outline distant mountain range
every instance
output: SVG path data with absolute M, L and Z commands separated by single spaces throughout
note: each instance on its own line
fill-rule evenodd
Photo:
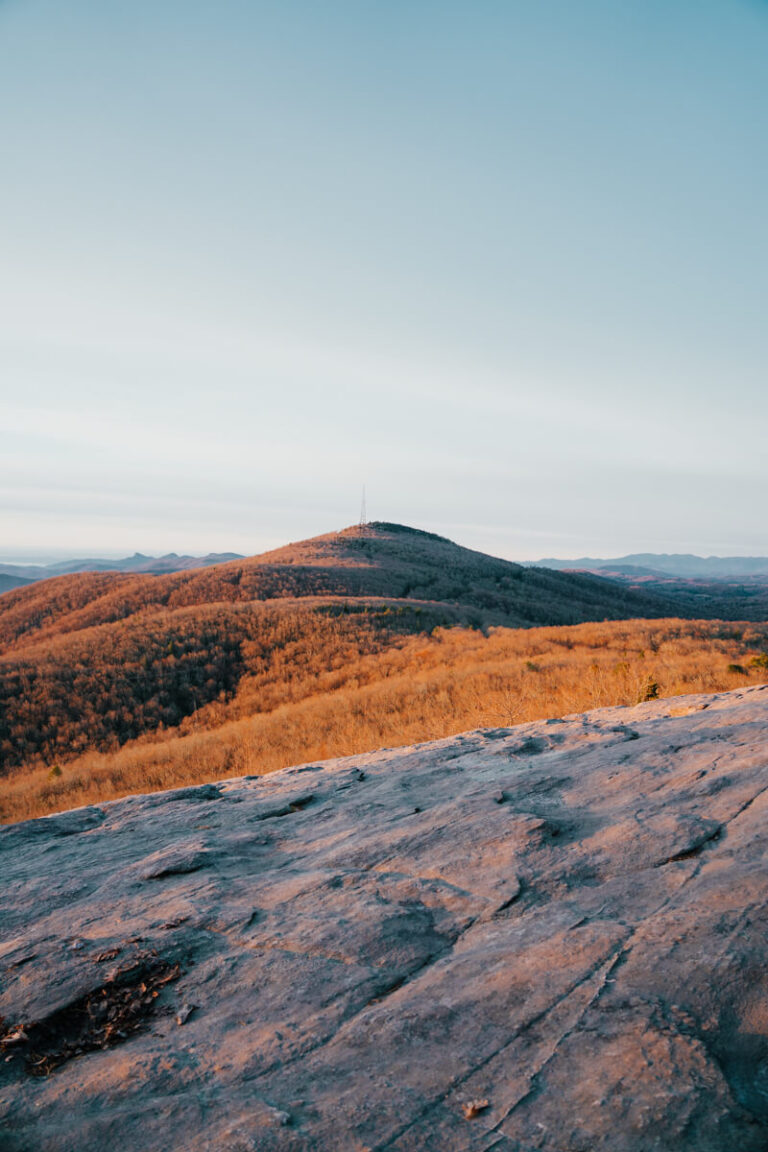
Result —
M 46 565 L 20 565 L 0 563 L 0 592 L 29 583 L 54 577 L 85 572 L 122 572 L 146 574 L 166 574 L 209 566 L 244 558 L 239 554 L 231 552 L 210 554 L 200 557 L 170 553 L 160 557 L 147 556 L 138 552 L 131 556 L 120 559 L 94 558 L 73 559 Z
M 768 579 L 768 557 L 702 557 L 691 554 L 671 554 L 637 553 L 615 558 L 584 557 L 573 559 L 549 558 L 522 563 L 525 568 L 539 567 L 558 571 L 581 571 L 633 580 L 670 578 L 677 579 L 731 580 L 740 578 L 761 577 Z M 232 552 L 212 553 L 202 556 L 179 555 L 172 552 L 159 557 L 148 556 L 138 552 L 121 559 L 97 558 L 77 558 L 45 565 L 20 565 L 0 562 L 0 592 L 41 580 L 59 576 L 87 572 L 116 572 L 160 575 L 196 569 L 243 559 L 243 555 Z
M 667 554 L 639 553 L 608 559 L 585 557 L 574 559 L 563 559 L 549 558 L 526 563 L 526 567 L 543 567 L 561 571 L 585 571 L 631 579 L 638 578 L 673 578 L 680 579 L 731 580 L 741 578 L 763 577 L 768 578 L 768 557 L 702 557 L 690 554 Z
M 691 554 L 636 553 L 614 558 L 583 557 L 574 559 L 548 558 L 511 567 L 583 575 L 594 575 L 643 589 L 647 600 L 634 604 L 634 615 L 658 615 L 677 611 L 687 616 L 763 618 L 768 606 L 763 603 L 768 582 L 768 557 L 703 557 Z M 157 557 L 137 553 L 121 559 L 95 558 L 73 559 L 45 565 L 0 564 L 0 595 L 50 578 L 90 573 L 160 577 L 229 564 L 247 559 L 236 553 L 211 553 L 204 556 L 169 554 Z M 308 562 L 303 552 L 318 548 L 324 554 L 325 540 L 339 541 L 338 534 L 293 546 L 246 561 L 247 565 L 255 562 L 262 571 L 273 564 L 300 568 Z M 516 625 L 546 622 L 536 613 L 529 617 L 530 606 L 522 610 L 522 620 L 506 603 L 494 622 Z M 396 535 L 410 531 L 399 526 L 371 525 L 368 534 L 368 543 L 385 529 L 394 529 Z M 380 587 L 381 579 L 373 579 L 375 587 L 363 589 L 368 593 L 391 595 L 395 589 Z M 580 615 L 578 610 L 569 620 L 601 618 L 593 608 Z M 731 599 L 739 584 L 747 599 L 739 606 Z M 332 590 L 347 596 L 351 590 L 343 582 Z M 429 599 L 453 599 L 436 594 L 431 577 Z M 428 533 L 413 532 L 414 538 L 437 540 Z M 605 618 L 616 617 L 616 612 L 603 603 Z M 320 557 L 316 553 L 309 561 L 309 568 L 316 568 Z M 327 594 L 331 587 L 313 587 L 313 593 Z M 725 595 L 729 584 L 728 602 L 721 602 L 718 585 Z M 421 572 L 412 582 L 412 588 L 422 585 Z M 352 529 L 340 537 L 355 541 Z M 629 603 L 622 603 L 623 612 L 633 614 Z M 307 588 L 295 589 L 297 595 L 307 595 Z M 567 622 L 556 614 L 550 622 Z M 534 590 L 528 586 L 526 600 Z M 331 561 L 329 567 L 333 570 L 338 562 Z

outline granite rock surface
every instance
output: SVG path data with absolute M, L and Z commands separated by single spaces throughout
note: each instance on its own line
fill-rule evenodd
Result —
M 112 1148 L 143 1152 L 385 1152 L 594 1152 L 765 1152 L 768 1140 L 768 687 L 611 709 L 506 729 L 469 732 L 451 739 L 86 808 L 0 829 L 0 1149 L 4 1152 L 65 1152 Z

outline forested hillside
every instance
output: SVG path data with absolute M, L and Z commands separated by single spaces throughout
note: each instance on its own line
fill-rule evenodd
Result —
M 386 624 L 389 616 L 408 629 L 435 618 L 388 610 L 332 615 L 302 608 L 291 614 L 267 607 L 265 616 L 239 648 L 237 689 L 217 695 L 169 728 L 161 724 L 117 746 L 130 721 L 116 698 L 109 712 L 85 712 L 86 727 L 77 728 L 84 684 L 98 692 L 97 677 L 75 685 L 73 713 L 72 744 L 57 746 L 55 733 L 47 729 L 48 748 L 7 772 L 0 793 L 0 819 L 7 821 L 124 795 L 246 774 L 262 774 L 292 764 L 446 736 L 474 727 L 490 727 L 690 692 L 710 692 L 763 682 L 768 664 L 768 626 L 674 620 L 591 623 L 570 627 L 477 630 L 464 627 L 436 628 L 413 635 Z M 179 693 L 197 693 L 203 657 L 188 648 L 187 663 L 180 647 L 167 657 Z M 38 712 L 27 717 L 29 730 L 44 717 L 45 698 L 38 697 Z M 211 640 L 220 621 L 215 610 L 208 622 Z M 158 690 L 162 707 L 168 708 L 169 684 Z M 88 744 L 89 722 L 102 742 Z
M 373 523 L 363 533 L 352 528 L 244 560 L 161 576 L 108 573 L 84 573 L 61 577 L 9 593 L 0 600 L 0 652 L 32 639 L 41 639 L 124 619 L 148 609 L 173 609 L 224 602 L 234 603 L 308 597 L 378 597 L 446 602 L 470 612 L 476 625 L 501 624 L 517 627 L 642 616 L 659 617 L 674 611 L 674 603 L 659 596 L 642 594 L 600 577 L 528 568 L 466 549 L 435 535 L 395 525 Z

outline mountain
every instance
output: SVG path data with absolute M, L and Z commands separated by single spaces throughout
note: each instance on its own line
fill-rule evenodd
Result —
M 16 588 L 22 587 L 30 583 L 30 580 L 17 576 L 7 574 L 0 572 L 0 594 Z
M 765 750 L 768 739 L 768 691 L 755 689 L 716 696 L 697 695 L 514 727 L 471 731 L 441 742 L 291 768 L 264 778 L 249 776 L 72 811 L 0 830 L 0 1127 L 6 1152 L 122 1148 L 137 1152 L 362 1152 L 438 1152 L 764 1152 L 768 1144 L 765 932 L 768 921 L 768 850 Z
M 240 554 L 228 552 L 219 554 L 211 553 L 202 557 L 187 556 L 170 553 L 160 557 L 150 557 L 137 552 L 133 556 L 120 559 L 87 558 L 62 561 L 46 565 L 28 565 L 0 564 L 0 574 L 26 581 L 49 579 L 56 576 L 84 572 L 104 572 L 115 571 L 145 573 L 167 573 L 209 566 L 243 558 Z
M 756 577 L 768 577 L 768 557 L 702 557 L 690 554 L 667 554 L 639 553 L 611 559 L 602 559 L 586 557 L 570 560 L 550 558 L 529 562 L 530 566 L 550 568 L 556 570 L 575 570 L 601 572 L 627 576 L 641 576 L 695 578 L 708 580 Z
M 768 619 L 768 559 L 757 557 L 701 557 L 690 555 L 642 553 L 614 559 L 598 559 L 586 557 L 574 560 L 549 559 L 535 562 L 552 570 L 599 575 L 638 592 L 661 597 L 675 604 L 678 614 L 685 617 L 714 618 L 758 621 Z
M 376 597 L 402 601 L 425 601 L 448 608 L 450 615 L 477 626 L 497 624 L 519 627 L 644 616 L 657 618 L 677 612 L 672 600 L 619 587 L 615 583 L 595 576 L 530 568 L 467 549 L 434 534 L 396 524 L 374 522 L 362 532 L 356 526 L 240 560 L 158 576 L 137 573 L 87 572 L 58 577 L 9 594 L 0 603 L 0 652 L 14 645 L 130 618 L 151 608 L 171 610 L 222 603 L 234 604 L 313 597 Z

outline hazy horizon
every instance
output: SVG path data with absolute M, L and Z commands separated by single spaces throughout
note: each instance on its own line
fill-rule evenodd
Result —
M 151 551 L 142 548 L 93 550 L 55 550 L 33 549 L 20 553 L 0 547 L 0 564 L 45 566 L 72 560 L 89 559 L 120 560 L 131 557 L 137 553 L 156 558 L 175 553 L 179 555 L 203 556 L 213 553 L 239 552 L 243 556 L 253 555 L 299 541 L 295 539 L 280 538 L 272 540 L 266 546 L 244 551 L 234 548 L 206 548 L 196 551 L 173 548 Z M 695 555 L 705 559 L 717 557 L 762 557 L 763 553 L 727 552 L 702 554 L 683 549 L 653 550 L 642 548 L 633 548 L 621 553 L 573 552 L 563 556 L 541 553 L 529 556 L 516 554 L 490 553 L 512 561 L 527 562 L 544 559 L 573 560 L 586 558 L 597 559 L 621 559 L 628 555 L 655 554 Z M 468 547 L 476 547 L 462 539 L 450 537 L 455 543 Z M 314 532 L 312 536 L 326 534 L 323 532 Z M 410 524 L 416 528 L 421 526 Z
M 353 523 L 365 481 L 371 518 L 405 522 L 508 559 L 620 555 L 640 551 L 753 556 L 768 552 L 764 515 L 768 486 L 765 458 L 768 254 L 764 193 L 768 168 L 768 6 L 758 0 L 583 0 L 492 0 L 379 6 L 351 3 L 140 0 L 127 7 L 76 0 L 0 0 L 0 107 L 4 108 L 0 301 L 0 543 L 5 554 L 109 555 L 261 551 Z

